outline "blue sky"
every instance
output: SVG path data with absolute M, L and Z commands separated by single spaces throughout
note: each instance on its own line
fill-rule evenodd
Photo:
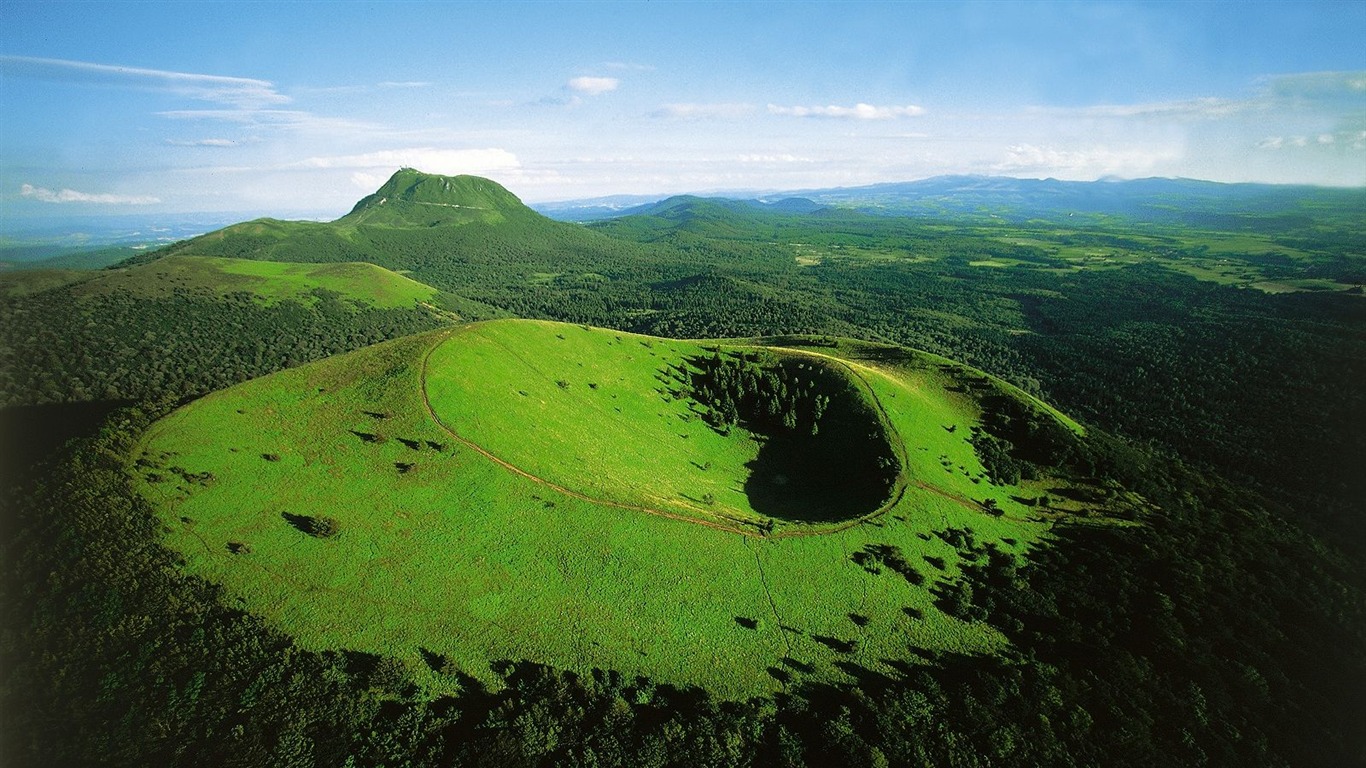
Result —
M 613 194 L 788 189 L 907 180 L 951 173 L 1067 178 L 1178 176 L 1223 180 L 1366 186 L 1366 3 L 954 3 L 452 2 L 0 3 L 0 215 L 165 211 L 342 212 L 399 167 L 494 177 L 528 202 Z

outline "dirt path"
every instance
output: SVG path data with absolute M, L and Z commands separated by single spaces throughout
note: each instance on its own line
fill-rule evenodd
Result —
M 782 641 L 786 651 L 785 658 L 793 658 L 793 649 L 785 628 L 785 624 L 780 613 L 767 580 L 759 550 L 749 545 L 749 541 L 742 542 L 754 555 L 759 582 L 772 612 L 776 625 L 775 630 Z M 786 689 L 787 681 L 780 680 L 781 685 Z

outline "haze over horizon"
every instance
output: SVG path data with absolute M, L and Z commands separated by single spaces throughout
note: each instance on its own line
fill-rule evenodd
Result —
M 433 173 L 486 175 L 532 203 L 607 195 L 833 187 L 965 174 L 1080 180 L 1165 176 L 1223 180 L 1366 187 L 1366 5 L 1346 3 L 564 3 L 329 3 L 255 4 L 80 3 L 6 2 L 0 13 L 0 99 L 7 115 L 0 133 L 0 218 L 161 212 L 303 210 L 340 215 L 402 165 Z

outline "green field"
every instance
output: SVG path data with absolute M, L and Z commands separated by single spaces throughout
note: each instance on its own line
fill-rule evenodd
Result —
M 988 484 L 968 436 L 982 415 L 970 378 L 994 392 L 1006 391 L 977 373 L 935 357 L 854 344 L 818 350 L 842 362 L 881 411 L 903 457 L 896 501 L 857 525 L 781 524 L 769 536 L 744 521 L 760 517 L 735 488 L 760 446 L 747 435 L 709 431 L 664 382 L 703 346 L 544 321 L 496 321 L 414 336 L 259 379 L 204 397 L 155 424 L 130 462 L 144 492 L 158 507 L 189 569 L 224 585 L 244 608 L 274 621 L 307 647 L 357 649 L 406 659 L 434 692 L 453 689 L 455 669 L 489 682 L 496 661 L 528 659 L 570 669 L 608 668 L 739 697 L 776 689 L 795 678 L 840 680 L 914 661 L 913 649 L 977 654 L 999 651 L 1004 639 L 987 625 L 953 618 L 936 607 L 937 586 L 955 577 L 964 558 L 978 558 L 951 529 L 1021 555 L 1046 538 L 1050 517 L 1021 502 L 1059 485 L 1055 479 L 1003 487 Z M 980 503 L 990 497 L 1001 512 L 993 515 Z
M 1345 291 L 1357 285 L 1354 281 L 1317 278 L 1276 278 L 1275 275 L 1297 275 L 1327 255 L 1288 245 L 1280 238 L 1268 235 L 1222 232 L 1180 228 L 1158 228 L 1153 231 L 1122 230 L 1122 235 L 1110 242 L 1092 237 L 1094 233 L 1061 229 L 1033 232 L 1021 226 L 1019 234 L 991 237 L 992 241 L 1003 245 L 1032 248 L 1052 262 L 1048 269 L 1058 274 L 1090 270 L 1111 270 L 1143 264 L 1158 265 L 1175 273 L 1206 282 L 1256 289 L 1268 293 L 1281 293 L 1305 291 Z M 971 261 L 973 267 L 1019 267 L 1028 263 L 1006 258 Z M 1082 245 L 1075 242 L 1095 239 L 1094 243 Z M 982 234 L 989 238 L 992 231 L 983 229 Z M 1360 256 L 1355 254 L 1351 259 L 1359 262 Z
M 360 262 L 322 264 L 290 263 L 229 258 L 172 255 L 133 267 L 102 272 L 81 287 L 81 291 L 95 293 L 128 293 L 141 296 L 169 295 L 176 291 L 199 291 L 225 295 L 237 292 L 252 293 L 267 304 L 288 300 L 313 301 L 312 292 L 317 289 L 332 291 L 354 301 L 381 308 L 399 308 L 430 301 L 438 294 L 436 289 L 376 265 Z

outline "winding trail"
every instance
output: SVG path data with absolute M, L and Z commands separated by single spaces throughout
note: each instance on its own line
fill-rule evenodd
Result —
M 759 550 L 751 546 L 747 540 L 742 543 L 753 553 L 761 587 L 768 602 L 776 624 L 776 630 L 784 645 L 786 651 L 785 658 L 793 658 L 793 653 L 791 643 L 787 636 L 784 622 L 778 609 L 767 580 Z M 785 688 L 786 683 L 780 680 Z

